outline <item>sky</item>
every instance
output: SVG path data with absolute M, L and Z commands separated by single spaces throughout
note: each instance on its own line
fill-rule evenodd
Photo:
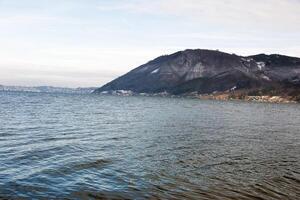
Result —
M 213 49 L 241 55 L 251 55 L 261 53 L 271 54 L 276 53 L 300 57 L 300 0 L 11 0 L 0 0 L 0 84 L 32 86 L 47 85 L 67 87 L 81 87 L 100 86 L 144 63 L 161 55 L 169 54 L 186 49 Z

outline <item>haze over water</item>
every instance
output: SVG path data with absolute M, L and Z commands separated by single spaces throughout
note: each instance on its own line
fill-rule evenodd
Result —
M 112 96 L 48 94 L 13 92 L 15 93 L 0 92 L 0 198 L 26 199 L 57 198 L 79 199 L 86 198 L 118 198 L 141 199 L 155 198 L 164 199 L 300 199 L 300 189 L 300 111 L 299 104 L 273 104 L 261 103 L 209 101 L 179 98 L 141 97 L 122 97 Z

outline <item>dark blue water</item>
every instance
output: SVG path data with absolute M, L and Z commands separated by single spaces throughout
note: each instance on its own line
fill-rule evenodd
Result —
M 46 94 L 34 93 L 13 93 L 1 92 L 0 97 L 0 198 L 19 199 L 55 199 L 59 198 L 76 199 L 101 199 L 105 198 L 152 199 L 300 199 L 300 104 L 279 104 L 207 101 L 194 99 L 147 97 L 119 97 L 113 96 Z

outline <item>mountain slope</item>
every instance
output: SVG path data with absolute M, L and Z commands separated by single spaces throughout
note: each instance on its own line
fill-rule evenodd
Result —
M 300 58 L 291 57 L 279 55 L 268 55 L 262 54 L 245 57 L 218 51 L 197 49 L 195 50 L 188 50 L 177 52 L 173 54 L 159 57 L 145 64 L 138 67 L 124 75 L 116 79 L 96 90 L 95 93 L 108 92 L 119 90 L 129 90 L 136 93 L 152 93 L 167 92 L 171 94 L 184 94 L 194 92 L 200 94 L 204 94 L 216 92 L 222 92 L 236 90 L 261 90 L 265 88 L 290 88 L 299 89 L 300 81 Z

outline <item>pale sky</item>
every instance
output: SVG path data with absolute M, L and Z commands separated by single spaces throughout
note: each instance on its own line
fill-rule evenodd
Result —
M 194 48 L 213 49 L 244 55 L 263 53 L 277 53 L 300 57 L 300 0 L 0 0 L 0 84 L 9 85 L 21 85 L 32 86 L 45 85 L 75 87 L 99 86 L 148 61 L 163 54 L 169 54 L 181 50 Z

